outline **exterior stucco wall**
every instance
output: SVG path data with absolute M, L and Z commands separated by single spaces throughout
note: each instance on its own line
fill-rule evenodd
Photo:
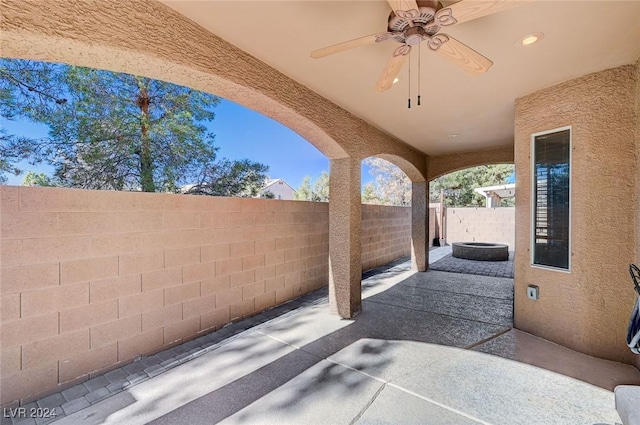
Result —
M 327 203 L 209 197 L 46 188 L 0 186 L 0 371 L 1 375 L 0 406 L 22 397 L 28 399 L 78 382 L 133 359 L 218 328 L 231 321 L 251 315 L 328 284 L 329 218 Z M 374 244 L 365 245 L 365 253 L 373 253 L 377 260 L 398 258 L 409 252 L 410 209 L 363 205 L 363 226 L 369 236 L 377 235 L 390 253 Z
M 488 164 L 501 164 L 514 162 L 514 150 L 513 146 L 503 148 L 493 149 L 475 152 L 469 152 L 439 156 L 433 156 L 428 158 L 428 172 L 427 179 L 430 181 L 446 174 L 463 169 Z
M 635 263 L 640 268 L 640 58 L 636 62 L 636 256 Z M 635 356 L 636 362 L 636 367 L 640 370 L 640 356 Z
M 445 220 L 446 240 L 449 245 L 455 242 L 482 242 L 499 243 L 508 245 L 510 250 L 515 250 L 515 208 L 505 208 L 446 208 L 445 211 L 446 216 Z
M 518 189 L 516 212 L 515 307 L 515 324 L 518 328 L 593 356 L 629 363 L 634 361 L 625 345 L 626 327 L 634 299 L 628 275 L 628 265 L 636 258 L 637 208 L 635 177 L 637 172 L 635 136 L 637 123 L 636 108 L 636 69 L 630 65 L 591 74 L 550 87 L 517 100 L 515 119 L 515 160 Z M 531 177 L 530 134 L 572 125 L 571 173 L 571 272 L 567 273 L 530 267 L 531 221 Z M 526 299 L 527 284 L 539 285 L 541 298 L 537 301 Z

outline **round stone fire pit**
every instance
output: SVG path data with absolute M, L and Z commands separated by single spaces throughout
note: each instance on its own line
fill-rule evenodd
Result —
M 479 261 L 507 261 L 509 257 L 508 246 L 503 244 L 475 242 L 457 242 L 452 244 L 452 253 L 453 257 Z

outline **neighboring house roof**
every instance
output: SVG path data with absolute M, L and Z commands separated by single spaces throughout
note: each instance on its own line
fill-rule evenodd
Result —
M 180 187 L 180 193 L 186 194 L 187 193 L 194 187 L 197 185 L 195 184 L 188 184 Z
M 263 186 L 262 191 L 268 190 L 268 188 L 276 184 L 278 184 L 278 182 L 283 182 L 281 183 L 287 186 L 294 192 L 296 192 L 296 190 L 292 187 L 287 182 L 282 179 L 269 179 L 266 183 L 264 187 Z

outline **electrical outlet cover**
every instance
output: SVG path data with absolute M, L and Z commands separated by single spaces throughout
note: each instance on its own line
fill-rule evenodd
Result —
M 530 299 L 534 300 L 538 300 L 539 298 L 539 287 L 534 285 L 529 285 L 527 288 L 527 297 Z

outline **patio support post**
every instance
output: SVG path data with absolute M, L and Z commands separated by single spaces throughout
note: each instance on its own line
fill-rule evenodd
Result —
M 411 233 L 411 264 L 412 270 L 422 272 L 428 270 L 428 242 L 430 237 L 429 233 L 428 218 L 429 209 L 428 204 L 428 182 L 412 182 Z
M 351 158 L 344 158 L 330 160 L 330 191 L 329 214 L 329 296 L 331 312 L 345 318 L 351 318 L 357 315 L 361 310 L 361 274 L 362 270 L 361 259 L 361 161 Z

